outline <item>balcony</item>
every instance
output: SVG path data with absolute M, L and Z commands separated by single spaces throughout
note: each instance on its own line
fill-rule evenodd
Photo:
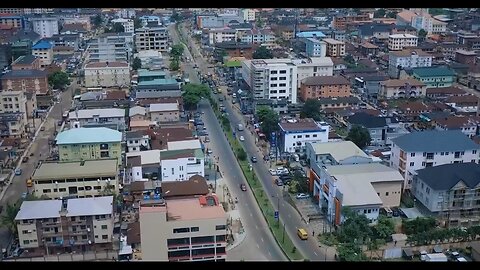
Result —
M 49 237 L 58 236 L 62 234 L 62 232 L 60 231 L 57 232 L 53 231 L 44 232 L 46 231 L 42 232 L 42 235 L 45 237 Z

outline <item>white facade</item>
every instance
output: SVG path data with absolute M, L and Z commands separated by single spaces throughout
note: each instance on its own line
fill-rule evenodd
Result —
M 254 22 L 256 19 L 256 10 L 254 9 L 245 9 L 241 10 L 241 11 L 244 20 L 250 22 Z
M 150 138 L 148 135 L 144 135 L 140 138 L 136 138 L 128 139 L 126 141 L 128 152 L 137 152 L 141 151 L 140 148 L 140 146 L 149 147 Z
M 124 87 L 129 86 L 131 82 L 130 77 L 130 68 L 128 63 L 124 62 L 96 62 L 87 64 L 84 69 L 85 75 L 85 87 Z
M 129 19 L 136 16 L 136 13 L 134 9 L 128 9 L 124 8 L 116 12 L 116 16 L 118 16 L 120 18 L 124 18 Z
M 397 144 L 392 144 L 390 163 L 390 167 L 400 170 L 399 171 L 405 179 L 404 185 L 404 189 L 411 189 L 412 178 L 416 170 L 422 169 L 431 166 L 436 166 L 453 163 L 465 163 L 474 161 L 478 163 L 479 161 L 480 145 L 478 150 L 472 150 L 458 149 L 458 151 L 451 152 L 434 152 L 430 153 L 424 152 L 404 152 Z
M 209 37 L 209 45 L 213 45 L 217 43 L 236 41 L 237 37 L 237 32 L 236 30 L 226 29 L 213 29 L 208 32 Z
M 427 13 L 423 13 L 412 18 L 412 27 L 413 27 L 419 31 L 419 30 L 424 29 L 427 33 L 428 34 L 438 34 L 445 33 L 447 30 L 447 23 L 437 20 Z
M 181 158 L 173 159 L 161 160 L 162 181 L 184 181 L 189 180 L 191 176 L 197 175 L 204 176 L 204 158 L 188 157 L 186 158 Z
M 323 122 L 317 123 L 314 122 L 315 128 L 305 128 L 304 130 L 300 130 L 296 128 L 294 131 L 283 127 L 282 123 L 279 124 L 280 128 L 281 135 L 280 142 L 281 151 L 283 152 L 294 153 L 298 151 L 304 152 L 306 147 L 306 143 L 315 143 L 328 142 L 328 137 L 330 128 L 329 125 Z
M 54 35 L 59 34 L 59 23 L 57 18 L 32 18 L 31 20 L 33 27 L 33 31 L 38 34 L 43 38 L 48 38 L 53 36 Z
M 389 75 L 396 77 L 398 73 L 398 67 L 400 66 L 403 68 L 427 67 L 431 67 L 432 63 L 432 56 L 419 50 L 420 51 L 411 51 L 407 50 L 405 54 L 398 54 L 392 51 L 389 55 Z M 405 55 L 408 51 L 410 55 Z
M 69 113 L 69 121 L 72 128 L 79 128 L 89 124 L 116 124 L 120 128 L 125 126 L 125 109 L 108 108 L 106 109 L 88 109 L 73 111 Z
M 303 60 L 305 59 L 292 60 L 297 67 L 297 85 L 299 89 L 301 86 L 301 82 L 306 78 L 314 76 L 333 76 L 333 72 L 334 64 L 330 57 L 314 57 Z
M 297 66 L 294 65 L 290 59 L 260 59 L 258 60 L 247 60 L 242 63 L 242 76 L 252 90 L 256 99 L 285 99 L 293 103 L 297 103 Z
M 135 44 L 138 51 L 150 50 L 154 50 L 162 52 L 166 52 L 168 49 L 168 32 L 166 28 L 158 26 L 160 27 L 146 27 L 140 28 L 135 31 Z
M 124 28 L 124 32 L 129 33 L 134 33 L 134 23 L 132 19 L 128 19 L 118 18 L 120 19 L 116 19 L 112 20 L 112 23 L 120 23 Z
M 394 34 L 389 36 L 388 45 L 388 49 L 391 50 L 402 50 L 405 48 L 412 47 L 416 47 L 418 43 L 418 37 L 413 35 L 407 34 Z
M 36 57 L 40 58 L 40 63 L 41 67 L 44 67 L 50 65 L 53 61 L 53 49 L 51 48 L 44 48 L 46 49 L 40 48 L 42 49 L 32 49 L 32 55 L 36 56 Z
M 109 33 L 101 36 L 97 38 L 91 39 L 87 50 L 88 52 L 88 59 L 90 62 L 123 61 L 128 61 L 132 58 L 134 43 L 134 33 Z

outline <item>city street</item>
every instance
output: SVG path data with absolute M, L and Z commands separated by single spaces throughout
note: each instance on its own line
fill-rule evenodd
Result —
M 7 203 L 13 204 L 17 202 L 23 192 L 27 192 L 26 181 L 33 173 L 38 162 L 47 158 L 50 148 L 48 142 L 49 139 L 54 139 L 54 131 L 61 129 L 57 125 L 57 121 L 62 119 L 63 111 L 67 110 L 71 107 L 72 93 L 77 86 L 76 80 L 72 80 L 71 86 L 61 94 L 60 103 L 55 103 L 48 117 L 43 124 L 45 130 L 39 132 L 32 145 L 27 155 L 29 158 L 28 162 L 22 163 L 19 168 L 23 169 L 22 175 L 14 177 L 12 182 L 6 191 L 3 197 L 0 201 L 0 205 L 3 205 L 5 209 Z M 0 249 L 8 246 L 11 236 L 6 228 L 0 227 Z M 40 125 L 35 127 L 39 129 Z M 29 155 L 34 152 L 33 156 Z
M 317 242 L 312 236 L 306 241 L 302 241 L 297 237 L 296 232 L 298 228 L 306 228 L 307 224 L 301 217 L 297 211 L 288 203 L 284 201 L 282 190 L 273 183 L 272 178 L 265 163 L 260 162 L 253 164 L 254 171 L 261 181 L 264 189 L 275 209 L 279 211 L 281 223 L 285 222 L 287 233 L 304 257 L 312 261 L 321 261 L 325 260 L 324 250 L 319 247 Z M 260 159 L 259 150 L 255 143 L 255 136 L 246 131 L 243 131 L 245 139 L 243 143 L 248 156 L 255 156 Z M 243 115 L 237 109 L 233 109 L 231 103 L 231 99 L 227 98 L 228 101 L 224 103 L 229 114 L 229 120 L 234 125 L 241 123 L 245 124 Z M 202 72 L 211 72 L 206 67 L 206 63 L 200 58 L 195 58 L 195 61 Z M 188 47 L 192 47 L 195 54 L 199 54 L 197 46 L 190 38 Z M 328 254 L 326 260 L 334 260 L 333 254 Z M 219 153 L 221 160 L 225 160 L 223 153 Z M 184 36 L 188 36 L 184 28 L 182 28 Z M 277 203 L 279 207 L 277 208 Z
M 208 102 L 202 101 L 199 105 L 199 109 L 205 113 L 205 124 L 209 132 L 210 144 L 213 151 L 213 155 L 220 158 L 218 164 L 233 196 L 238 197 L 238 209 L 247 234 L 246 239 L 237 247 L 229 251 L 229 260 L 257 260 L 280 261 L 286 261 L 287 259 L 273 237 L 252 193 L 248 191 L 243 193 L 240 189 L 240 183 L 247 183 L 242 172 L 229 145 L 221 127 L 211 107 Z M 200 82 L 196 71 L 191 64 L 187 63 L 184 66 L 184 70 L 189 76 L 190 80 L 194 83 Z M 170 29 L 170 33 L 175 44 L 180 41 L 173 24 Z M 196 59 L 200 69 L 203 71 L 207 70 L 206 66 Z M 186 56 L 191 57 L 190 52 L 185 50 Z

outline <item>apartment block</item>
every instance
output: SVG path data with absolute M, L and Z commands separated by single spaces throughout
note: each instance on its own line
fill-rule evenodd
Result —
M 49 65 L 53 62 L 53 45 L 49 43 L 51 42 L 45 41 L 40 41 L 32 47 L 32 55 L 36 56 L 36 57 L 40 58 L 40 64 L 42 68 L 43 68 Z
M 27 111 L 27 97 L 26 92 L 22 91 L 4 90 L 0 92 L 0 113 L 20 113 L 22 118 L 22 125 L 27 126 L 27 119 L 33 115 L 34 111 Z
M 420 67 L 431 67 L 432 63 L 433 56 L 430 54 L 421 50 L 409 49 L 398 51 L 391 51 L 389 54 L 389 64 L 388 71 L 389 75 L 393 78 L 399 78 L 400 70 L 405 69 Z
M 4 14 L 0 13 L 0 27 L 1 27 L 9 28 L 10 27 L 18 29 L 24 29 L 25 27 L 25 22 L 23 17 L 21 16 L 6 14 Z
M 134 33 L 134 23 L 132 19 L 129 19 L 120 18 L 112 20 L 112 23 L 120 23 L 124 28 L 124 32 L 127 33 Z
M 154 50 L 162 52 L 166 52 L 168 48 L 168 33 L 167 29 L 163 27 L 158 26 L 156 27 L 145 27 L 135 30 L 135 44 L 137 51 Z
M 407 34 L 394 34 L 389 36 L 388 41 L 388 49 L 392 51 L 396 51 L 411 47 L 417 47 L 418 43 L 418 37 L 413 35 Z
M 88 109 L 78 110 L 70 112 L 68 117 L 71 128 L 90 127 L 108 127 L 117 130 L 124 130 L 126 126 L 125 117 L 125 109 L 115 108 L 108 108 L 104 109 Z
M 15 218 L 16 226 L 18 231 L 19 243 L 20 247 L 33 252 L 45 252 L 46 256 L 60 252 L 64 252 L 66 248 L 74 252 L 94 251 L 98 248 L 112 248 L 114 223 L 113 196 L 76 199 L 23 201 L 19 211 Z
M 10 112 L 6 113 L 0 113 L 0 138 L 20 138 L 24 134 L 26 126 L 24 125 L 26 124 L 24 120 L 25 118 L 24 114 L 20 112 Z
M 170 181 L 184 181 L 195 175 L 205 176 L 205 158 L 204 154 L 201 149 L 197 148 L 197 149 L 178 149 L 173 150 L 161 151 L 160 156 L 161 178 L 163 182 Z M 194 140 L 198 143 L 200 141 Z
M 308 99 L 331 98 L 332 97 L 349 97 L 351 94 L 351 85 L 349 81 L 345 78 L 341 76 L 318 76 L 316 77 L 309 77 L 304 80 L 301 84 L 300 89 L 300 95 L 302 100 L 305 101 Z
M 405 79 L 393 79 L 380 82 L 380 88 L 378 94 L 378 99 L 393 99 L 400 98 L 421 97 L 425 97 L 426 93 L 426 84 L 416 79 L 412 78 Z
M 38 95 L 44 95 L 48 93 L 49 87 L 48 80 L 48 76 L 46 71 L 26 69 L 27 70 L 13 70 L 7 73 L 0 77 L 1 82 L 3 90 L 26 91 L 26 92 L 35 93 Z
M 426 88 L 434 88 L 451 87 L 456 80 L 456 75 L 454 71 L 447 67 L 443 66 L 434 66 L 436 67 L 412 68 L 412 77 L 426 84 Z
M 305 152 L 305 148 L 307 143 L 319 142 L 327 142 L 330 128 L 328 124 L 324 122 L 317 122 L 310 118 L 304 119 L 295 119 L 284 121 L 278 122 L 279 128 L 279 140 L 278 144 L 281 152 L 295 153 L 298 152 Z
M 84 69 L 85 75 L 85 87 L 129 87 L 131 82 L 130 77 L 130 65 L 126 62 L 110 62 L 91 62 L 85 65 Z
M 237 37 L 237 30 L 235 29 L 210 29 L 208 33 L 209 46 L 210 45 L 214 45 L 217 43 L 236 41 Z
M 33 31 L 38 34 L 43 38 L 46 38 L 51 37 L 54 35 L 59 34 L 59 22 L 58 18 L 52 17 L 33 17 L 29 19 L 33 27 Z
M 110 159 L 108 160 L 95 160 L 76 162 L 47 162 L 41 163 L 39 167 L 35 169 L 32 178 L 34 185 L 34 194 L 38 197 L 45 196 L 51 199 L 65 198 L 69 197 L 78 198 L 96 197 L 114 193 L 118 193 L 118 159 Z
M 152 199 L 144 200 L 140 202 L 140 225 L 142 256 L 142 260 L 147 261 L 225 261 L 227 256 L 226 250 L 227 220 L 227 216 L 223 208 L 218 199 L 215 195 L 208 195 L 195 198 L 175 199 L 170 200 Z
M 334 69 L 334 64 L 331 57 L 311 57 L 306 59 L 295 59 L 291 60 L 293 64 L 297 67 L 297 85 L 299 89 L 302 81 L 309 77 L 316 76 L 332 76 Z
M 325 57 L 326 55 L 327 46 L 325 42 L 314 38 L 307 38 L 305 41 L 306 53 L 307 57 Z
M 392 139 L 392 146 L 390 162 L 390 167 L 397 169 L 402 175 L 405 181 L 403 188 L 410 189 L 412 185 L 412 179 L 416 171 L 424 168 L 438 166 L 453 163 L 465 163 L 472 162 L 479 163 L 480 146 L 474 142 L 458 130 L 449 130 L 445 131 L 430 131 L 414 132 Z
M 88 53 L 88 62 L 119 62 L 129 62 L 133 56 L 134 40 L 134 33 L 107 33 L 103 34 L 96 38 L 92 38 L 89 44 L 87 49 Z
M 345 56 L 346 50 L 345 42 L 340 41 L 330 38 L 326 38 L 322 41 L 326 43 L 326 55 L 330 57 L 341 57 Z

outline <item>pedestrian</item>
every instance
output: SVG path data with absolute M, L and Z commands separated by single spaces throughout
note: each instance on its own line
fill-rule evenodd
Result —
M 394 241 L 394 246 L 396 246 L 397 242 L 397 240 Z
M 315 236 L 315 232 L 313 230 L 312 232 L 312 236 Z

